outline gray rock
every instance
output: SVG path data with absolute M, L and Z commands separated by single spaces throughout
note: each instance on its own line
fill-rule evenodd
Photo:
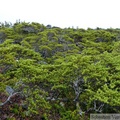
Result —
M 6 92 L 10 95 L 14 93 L 14 91 L 10 86 L 6 86 Z
M 51 29 L 53 27 L 51 25 L 47 25 L 46 28 Z

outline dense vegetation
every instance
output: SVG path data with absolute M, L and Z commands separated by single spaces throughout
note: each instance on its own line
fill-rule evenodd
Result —
M 62 29 L 58 27 L 45 26 L 41 24 L 37 23 L 30 23 L 23 22 L 19 23 L 15 23 L 14 25 L 7 24 L 1 24 L 0 29 L 0 119 L 5 120 L 31 120 L 35 119 L 42 120 L 85 120 L 89 119 L 89 113 L 120 113 L 120 29 L 99 29 L 101 28 L 92 29 L 88 28 L 87 30 L 82 29 L 66 28 Z

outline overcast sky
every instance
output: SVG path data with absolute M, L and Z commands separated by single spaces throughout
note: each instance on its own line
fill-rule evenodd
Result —
M 15 21 L 19 19 L 22 21 L 31 22 L 38 22 L 45 25 L 50 24 L 53 26 L 63 27 L 73 27 L 71 26 L 82 28 L 89 28 L 87 27 L 94 28 L 98 27 L 103 28 L 120 28 L 120 0 L 0 0 L 0 22 L 9 21 L 14 23 Z

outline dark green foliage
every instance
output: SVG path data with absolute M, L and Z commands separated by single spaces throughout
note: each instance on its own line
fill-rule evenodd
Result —
M 4 111 L 5 107 L 10 113 L 14 114 L 12 119 L 16 119 L 20 118 L 25 119 L 64 120 L 79 120 L 89 119 L 89 113 L 120 113 L 120 46 L 119 37 L 120 29 L 109 29 L 105 30 L 101 29 L 90 29 L 86 30 L 82 29 L 74 29 L 70 28 L 62 29 L 57 27 L 53 27 L 49 28 L 42 25 L 38 23 L 27 23 L 23 22 L 21 23 L 16 23 L 11 27 L 1 25 L 0 30 L 0 95 L 0 110 L 3 110 L 2 116 L 1 114 L 1 119 L 4 119 Z M 6 86 L 10 86 L 14 90 L 15 94 L 13 93 L 11 98 L 6 91 Z M 11 115 L 8 114 L 5 119 L 9 119 Z M 7 103 L 4 98 L 10 98 Z M 17 93 L 21 93 L 18 96 Z M 101 109 L 97 108 L 101 107 Z

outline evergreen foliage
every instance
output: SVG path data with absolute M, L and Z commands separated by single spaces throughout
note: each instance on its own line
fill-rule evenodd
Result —
M 120 30 L 118 29 L 79 29 L 67 28 L 63 29 L 56 27 L 51 27 L 49 28 L 41 24 L 33 22 L 34 23 L 28 23 L 23 22 L 19 23 L 16 23 L 13 25 L 7 23 L 0 26 L 0 94 L 0 119 L 23 119 L 60 120 L 79 120 L 89 119 L 89 113 L 120 113 L 120 40 L 119 42 Z

